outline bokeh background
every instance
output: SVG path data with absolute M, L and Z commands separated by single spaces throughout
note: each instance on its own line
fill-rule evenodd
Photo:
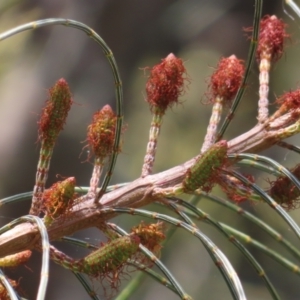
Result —
M 155 173 L 181 163 L 197 154 L 201 146 L 210 115 L 211 106 L 204 104 L 208 78 L 220 57 L 233 54 L 245 60 L 250 43 L 242 29 L 251 26 L 254 9 L 254 1 L 224 0 L 190 0 L 186 1 L 156 0 L 85 0 L 2 0 L 0 4 L 0 32 L 30 21 L 52 17 L 68 18 L 86 23 L 102 36 L 112 50 L 117 61 L 123 82 L 126 131 L 124 135 L 123 149 L 118 160 L 112 183 L 127 182 L 139 177 L 147 140 L 151 116 L 145 98 L 144 86 L 146 79 L 143 68 L 154 65 L 172 52 L 184 60 L 190 80 L 181 104 L 169 111 L 165 117 L 158 146 Z M 110 68 L 99 46 L 80 31 L 62 26 L 52 26 L 19 34 L 0 43 L 0 198 L 19 193 L 32 190 L 39 150 L 37 135 L 37 122 L 39 113 L 47 97 L 47 91 L 59 78 L 64 77 L 70 85 L 75 102 L 64 130 L 58 141 L 51 164 L 48 186 L 56 181 L 58 177 L 75 176 L 80 187 L 88 185 L 93 165 L 86 162 L 87 151 L 83 149 L 87 127 L 94 112 L 108 103 L 114 107 L 114 87 Z M 189 294 L 196 299 L 232 299 L 222 277 L 199 241 L 179 229 L 176 234 L 163 250 L 162 259 Z M 299 51 L 300 21 L 291 19 L 286 13 L 282 1 L 269 0 L 264 2 L 264 14 L 275 14 L 287 21 L 292 38 L 282 59 L 272 69 L 270 96 L 272 103 L 282 92 L 299 87 Z M 271 299 L 258 275 L 232 245 L 213 229 L 201 223 L 200 227 L 229 257 L 240 276 L 249 299 Z M 225 137 L 229 139 L 255 126 L 258 95 L 258 71 L 256 65 L 251 75 L 245 96 Z M 50 280 L 47 299 L 90 299 L 71 273 L 51 263 Z M 300 287 L 298 278 L 256 250 L 249 248 L 264 266 L 283 299 L 299 299 Z M 200 205 L 215 218 L 231 224 L 265 242 L 269 247 L 280 248 L 250 223 L 224 209 L 203 200 Z M 34 300 L 39 277 L 40 255 L 36 252 L 26 267 L 8 272 L 10 276 L 19 280 L 25 296 Z M 149 279 L 137 291 L 130 299 L 176 299 L 173 293 Z M 294 236 L 283 222 L 265 205 L 244 204 L 248 209 L 261 217 L 294 241 Z M 0 220 L 3 225 L 28 211 L 29 203 L 19 203 L 13 206 L 0 208 Z M 275 147 L 263 153 L 276 159 L 289 167 L 294 165 L 300 158 L 287 151 Z M 97 230 L 80 232 L 76 236 L 88 242 L 99 244 L 103 238 Z M 139 220 L 133 217 L 121 217 L 114 221 L 128 228 Z M 75 258 L 83 257 L 80 248 L 58 245 Z M 267 177 L 264 173 L 258 182 L 266 186 Z M 298 210 L 291 213 L 296 221 L 300 222 Z M 298 136 L 291 140 L 298 144 Z M 151 206 L 152 210 L 161 210 L 156 206 Z

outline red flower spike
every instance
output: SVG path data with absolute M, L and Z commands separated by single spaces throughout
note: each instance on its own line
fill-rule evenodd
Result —
M 223 100 L 232 100 L 236 94 L 241 84 L 243 78 L 244 70 L 244 66 L 242 60 L 237 59 L 235 55 L 231 55 L 230 57 L 226 58 L 221 58 L 217 67 L 216 71 L 212 74 L 211 79 L 209 84 L 211 97 L 210 96 L 210 100 L 214 103 L 216 97 L 218 96 L 223 98 Z
M 299 201 L 300 197 L 300 193 L 299 189 L 295 186 L 287 176 L 282 176 L 278 178 L 273 182 L 271 182 L 271 187 L 269 191 L 270 196 L 278 203 L 283 207 L 289 210 L 297 207 L 297 202 Z M 300 178 L 300 164 L 299 164 L 289 171 L 299 180 Z
M 64 214 L 67 214 L 68 210 L 72 205 L 74 201 L 75 197 L 75 190 L 76 182 L 75 177 L 70 177 L 62 181 L 58 182 L 53 185 L 48 189 L 44 191 L 43 196 L 43 206 L 46 214 L 45 221 L 46 225 L 50 224 L 53 219 L 55 219 Z
M 149 103 L 152 112 L 158 111 L 159 113 L 164 114 L 167 108 L 178 102 L 178 97 L 184 93 L 184 85 L 186 70 L 181 59 L 177 58 L 174 54 L 171 53 L 159 64 L 155 66 L 151 69 L 149 78 L 146 84 L 147 102 Z
M 94 153 L 95 157 L 103 159 L 108 156 L 112 154 L 115 136 L 116 124 L 117 118 L 111 107 L 109 105 L 105 105 L 102 109 L 94 114 L 93 119 L 91 124 L 88 128 L 87 140 L 89 145 Z
M 39 125 L 39 139 L 44 143 L 45 147 L 53 147 L 60 131 L 62 130 L 66 120 L 67 116 L 72 104 L 71 93 L 68 85 L 64 78 L 58 80 L 54 86 L 48 91 L 50 95 L 49 100 L 46 101 L 46 105 L 42 112 L 40 120 L 38 123 Z
M 229 199 L 238 204 L 239 204 L 250 199 L 253 193 L 253 190 L 238 179 L 232 176 L 226 175 L 227 176 L 222 176 L 218 182 L 222 189 L 226 194 Z M 243 174 L 243 176 L 247 178 L 251 183 L 255 183 L 255 179 L 254 176 L 247 174 Z
M 300 108 L 300 89 L 290 92 L 288 92 L 286 93 L 276 100 L 276 103 L 280 104 L 281 106 L 280 110 L 283 112 Z
M 163 232 L 164 226 L 163 222 L 159 222 L 155 224 L 146 224 L 142 221 L 138 226 L 134 227 L 131 229 L 131 233 L 137 235 L 140 239 L 140 243 L 142 244 L 151 251 L 157 256 L 159 256 L 162 242 L 167 238 Z
M 260 26 L 260 30 L 258 42 L 257 53 L 257 60 L 261 60 L 262 58 L 266 58 L 270 60 L 276 61 L 281 58 L 283 52 L 284 40 L 289 37 L 285 30 L 287 25 L 280 19 L 279 19 L 274 15 L 270 16 L 268 15 L 261 19 Z

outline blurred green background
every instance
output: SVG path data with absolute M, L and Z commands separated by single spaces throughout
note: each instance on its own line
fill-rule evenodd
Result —
M 144 88 L 146 77 L 142 68 L 158 63 L 171 52 L 184 60 L 191 81 L 180 104 L 169 111 L 165 117 L 158 145 L 155 173 L 182 163 L 197 154 L 201 146 L 210 115 L 211 107 L 205 104 L 208 79 L 220 57 L 233 54 L 246 60 L 249 42 L 242 28 L 251 26 L 254 9 L 254 1 L 225 0 L 190 0 L 186 1 L 156 0 L 85 0 L 2 0 L 0 4 L 0 32 L 30 21 L 52 17 L 68 18 L 86 23 L 102 36 L 112 50 L 117 61 L 123 82 L 125 119 L 127 125 L 122 152 L 119 157 L 112 183 L 126 182 L 136 179 L 140 174 L 147 141 L 151 116 L 145 98 Z M 94 112 L 108 103 L 114 106 L 114 87 L 110 68 L 99 46 L 80 31 L 60 26 L 52 26 L 20 34 L 0 43 L 0 198 L 32 190 L 39 150 L 37 138 L 37 122 L 39 113 L 47 97 L 47 91 L 59 78 L 64 77 L 70 85 L 75 102 L 64 130 L 58 141 L 51 164 L 48 186 L 56 181 L 58 177 L 75 176 L 79 185 L 88 185 L 93 165 L 86 163 L 87 151 L 83 151 L 86 129 Z M 162 259 L 189 294 L 196 299 L 232 299 L 230 294 L 219 272 L 200 243 L 182 230 L 178 231 L 163 251 Z M 289 24 L 288 30 L 293 36 L 282 59 L 272 69 L 270 95 L 271 103 L 285 91 L 299 87 L 299 52 L 300 20 L 292 21 L 284 12 L 282 1 L 269 0 L 264 2 L 264 14 L 276 14 Z M 210 227 L 200 224 L 200 228 L 227 254 L 240 276 L 249 299 L 270 299 L 266 289 L 257 275 L 231 244 Z M 246 131 L 256 124 L 258 70 L 256 65 L 251 75 L 245 96 L 225 137 L 229 139 Z M 72 274 L 52 263 L 47 299 L 89 299 L 83 289 Z M 255 250 L 251 249 L 268 273 L 283 299 L 299 299 L 300 287 L 298 278 Z M 218 206 L 202 200 L 201 207 L 219 220 L 227 222 L 265 242 L 271 247 L 280 248 L 251 224 Z M 34 299 L 39 276 L 40 255 L 36 254 L 21 272 L 14 270 L 9 274 L 15 279 L 19 279 L 26 297 Z M 131 299 L 177 299 L 172 292 L 148 279 Z M 294 241 L 294 236 L 283 222 L 265 205 L 245 204 L 248 209 L 261 217 Z M 3 225 L 28 211 L 29 203 L 0 208 L 0 219 Z M 294 165 L 299 159 L 288 151 L 275 148 L 264 152 L 289 167 Z M 80 232 L 76 235 L 87 241 L 99 244 L 102 238 L 96 230 Z M 120 225 L 129 226 L 136 223 L 138 219 L 133 217 L 122 217 L 115 220 Z M 79 258 L 84 254 L 79 248 L 64 246 L 64 250 L 74 257 Z M 259 183 L 266 187 L 267 175 L 262 175 Z M 300 223 L 298 210 L 291 214 Z M 297 145 L 298 137 L 291 139 Z M 150 209 L 161 210 L 156 205 Z

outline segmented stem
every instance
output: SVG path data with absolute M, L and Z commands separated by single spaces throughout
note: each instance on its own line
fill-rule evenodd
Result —
M 208 214 L 191 204 L 181 199 L 175 198 L 174 200 L 181 205 L 187 208 L 197 215 L 201 220 L 205 220 L 208 223 L 213 226 L 225 236 L 226 236 L 231 243 L 242 253 L 259 275 L 264 281 L 266 285 L 273 297 L 273 299 L 279 300 L 280 298 L 277 293 L 274 287 L 270 281 L 264 270 L 258 262 L 253 256 L 247 249 L 247 248 L 231 235 L 226 232 L 223 227 L 219 222 L 215 220 Z M 187 218 L 186 214 L 181 211 L 177 204 L 171 202 L 170 200 L 170 204 L 174 210 L 175 209 L 178 214 L 182 215 Z
M 277 252 L 271 249 L 258 241 L 254 239 L 250 236 L 240 231 L 239 231 L 232 227 L 227 225 L 227 224 L 220 223 L 221 225 L 226 231 L 245 243 L 249 244 L 260 250 L 289 270 L 299 276 L 300 276 L 300 266 L 296 264 L 285 258 Z
M 53 261 L 67 269 L 71 270 L 74 272 L 81 272 L 81 266 L 82 265 L 78 264 L 78 261 L 70 257 L 61 251 L 58 250 L 58 249 L 51 245 L 50 248 L 50 257 Z
M 165 274 L 167 278 L 163 277 L 156 272 L 151 269 L 146 265 L 141 263 L 135 259 L 128 259 L 127 263 L 146 273 L 162 284 L 176 293 L 180 295 L 181 293 L 177 290 L 178 282 L 176 288 L 171 282 L 177 281 L 173 278 L 175 277 L 171 277 L 170 273 L 167 268 L 163 266 L 157 258 L 152 255 L 154 254 L 149 255 L 151 252 L 144 246 L 140 244 L 139 248 L 144 255 L 149 258 L 153 257 L 153 263 Z M 88 243 L 84 241 L 69 237 L 63 237 L 62 240 L 74 245 L 85 248 L 93 250 L 97 250 L 99 248 L 94 245 Z M 130 287 L 132 282 L 130 282 L 125 289 L 124 288 L 116 298 L 117 299 L 123 299 L 125 296 L 127 300 L 130 294 L 129 289 L 132 293 L 132 291 Z M 107 223 L 108 227 L 117 232 L 121 235 L 127 235 L 127 233 L 117 225 L 111 223 Z M 143 277 L 144 273 L 140 273 L 131 281 L 135 281 L 137 277 L 138 278 Z M 91 290 L 87 283 L 83 282 L 84 287 L 90 292 Z M 191 300 L 191 298 L 187 297 L 181 299 L 187 300 Z M 79 273 L 74 272 L 76 277 Z M 82 278 L 79 278 L 80 282 L 82 282 Z
M 245 211 L 242 207 L 235 204 L 231 201 L 225 200 L 222 198 L 216 196 L 205 194 L 201 192 L 200 191 L 200 195 L 208 199 L 229 209 L 233 211 L 238 215 L 239 215 L 248 220 L 257 226 L 262 230 L 272 237 L 275 240 L 279 243 L 283 245 L 292 255 L 298 259 L 300 258 L 300 251 L 292 244 L 287 240 L 278 232 L 271 227 L 266 223 L 246 210 Z
M 170 283 L 174 288 L 176 293 L 180 296 L 182 300 L 192 300 L 191 297 L 187 294 L 185 292 L 178 282 L 171 273 L 164 265 L 148 248 L 141 244 L 140 243 L 139 248 L 143 254 L 153 262 L 167 278 L 170 282 Z M 123 235 L 128 234 L 123 229 L 116 225 L 112 223 L 108 224 L 111 228 L 120 234 Z M 155 227 L 159 227 L 162 225 L 158 223 L 156 224 L 149 225 L 151 226 L 154 225 Z M 142 242 L 143 238 L 141 238 Z
M 11 280 L 7 279 L 2 270 L 0 268 L 0 280 L 1 284 L 0 293 L 1 299 L 6 300 L 10 299 L 11 300 L 19 300 L 19 298 L 15 291 L 13 287 L 15 286 L 13 282 Z
M 200 152 L 203 153 L 209 149 L 215 142 L 216 141 L 217 129 L 220 121 L 223 108 L 223 98 L 219 96 L 217 96 L 214 101 L 212 112 L 206 134 L 203 145 Z
M 141 177 L 144 177 L 148 175 L 152 174 L 152 169 L 154 164 L 157 145 L 158 138 L 163 118 L 163 114 L 158 113 L 154 113 L 152 119 L 149 135 L 149 141 L 147 145 L 146 156 L 145 154 L 144 160 L 144 164 L 143 164 Z
M 261 21 L 260 24 L 261 25 L 260 29 L 258 45 L 257 52 L 257 58 L 259 62 L 259 66 L 260 74 L 259 79 L 260 83 L 259 94 L 260 97 L 258 105 L 258 122 L 263 123 L 267 120 L 269 113 L 268 107 L 269 103 L 268 97 L 269 87 L 269 74 L 271 63 L 276 61 L 282 56 L 284 45 L 284 41 L 289 35 L 285 31 L 286 24 L 282 20 L 278 19 L 275 15 L 271 16 L 266 15 Z
M 157 220 L 161 220 L 182 228 L 186 230 L 194 236 L 195 236 L 200 240 L 222 274 L 225 280 L 229 287 L 230 291 L 235 299 L 246 299 L 243 288 L 239 279 L 234 269 L 230 263 L 227 258 L 219 248 L 205 235 L 201 231 L 194 227 L 182 221 L 172 217 L 154 212 L 140 209 L 126 208 L 115 208 L 105 207 L 101 209 L 101 213 L 123 213 L 133 215 L 139 215 Z
M 95 197 L 97 193 L 97 189 L 99 184 L 100 178 L 103 168 L 103 159 L 99 158 L 95 158 L 94 163 L 94 165 L 92 175 L 90 181 L 90 186 L 88 191 L 88 195 L 92 197 Z
M 9 230 L 13 227 L 19 224 L 27 222 L 34 223 L 36 224 L 41 236 L 42 252 L 43 253 L 42 258 L 42 265 L 40 275 L 40 281 L 36 300 L 41 300 L 45 299 L 46 291 L 48 283 L 49 273 L 49 240 L 47 230 L 43 222 L 40 218 L 30 215 L 26 215 L 28 216 L 23 216 L 19 218 L 0 228 L 0 235 Z M 14 299 L 16 298 L 11 298 Z
M 259 91 L 258 112 L 258 120 L 260 123 L 264 123 L 267 119 L 269 115 L 269 107 L 268 109 L 269 103 L 268 97 L 269 91 L 269 74 L 271 63 L 270 58 L 271 60 L 271 56 L 267 54 L 266 53 L 260 61 L 259 68 L 260 73 L 259 76 Z
M 46 182 L 48 177 L 48 174 L 50 166 L 50 162 L 52 155 L 54 146 L 51 148 L 46 148 L 44 142 L 42 142 L 41 146 L 39 159 L 38 163 L 36 176 L 35 183 L 33 191 L 32 203 L 31 205 L 30 212 L 28 212 L 32 215 L 38 215 L 40 211 L 40 207 L 42 199 L 42 195 L 44 191 Z

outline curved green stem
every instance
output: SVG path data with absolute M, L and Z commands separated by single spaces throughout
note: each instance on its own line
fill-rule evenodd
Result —
M 207 195 L 203 194 L 206 198 L 219 204 L 224 206 L 229 209 L 235 212 L 239 215 L 255 224 L 273 238 L 279 243 L 283 245 L 286 249 L 298 259 L 300 259 L 300 251 L 295 247 L 288 241 L 279 233 L 263 221 L 244 209 L 230 201 L 225 200 L 219 197 L 211 195 Z
M 161 220 L 182 228 L 186 230 L 190 233 L 198 238 L 201 242 L 215 263 L 225 280 L 234 299 L 246 299 L 246 297 L 242 286 L 240 280 L 231 264 L 227 258 L 219 248 L 205 235 L 201 231 L 194 227 L 184 222 L 170 216 L 140 209 L 126 208 L 107 208 L 101 208 L 101 213 L 123 213 L 133 215 L 138 215 L 158 220 Z
M 146 257 L 147 257 L 158 267 L 167 278 L 176 291 L 176 293 L 180 296 L 182 300 L 191 300 L 190 296 L 188 296 L 178 282 L 171 273 L 157 257 L 149 250 L 144 246 L 140 244 L 139 247 Z M 127 232 L 118 226 L 114 224 L 110 223 L 106 224 L 118 233 L 122 235 L 127 235 Z
M 295 233 L 300 240 L 300 229 L 296 222 L 290 217 L 288 213 L 265 192 L 258 186 L 257 185 L 252 183 L 246 178 L 237 172 L 235 171 L 227 171 L 223 170 L 223 172 L 227 174 L 232 175 L 248 186 L 252 188 L 259 196 L 273 208 L 275 209 L 278 214 L 282 217 Z
M 177 210 L 180 215 L 186 214 L 178 209 L 178 204 L 192 211 L 200 220 L 204 220 L 208 223 L 213 226 L 226 237 L 232 243 L 233 243 L 244 256 L 264 281 L 273 299 L 279 300 L 280 298 L 274 287 L 270 281 L 264 270 L 258 262 L 248 250 L 241 243 L 225 230 L 221 224 L 212 218 L 209 215 L 193 205 L 181 199 L 177 198 L 172 198 L 170 204 L 173 209 Z
M 289 260 L 283 257 L 277 252 L 269 248 L 263 244 L 254 239 L 250 236 L 227 225 L 228 224 L 220 223 L 224 230 L 238 238 L 240 240 L 255 247 L 263 252 L 289 270 L 299 276 L 300 276 L 300 269 L 299 265 L 293 263 Z
M 62 25 L 68 27 L 72 27 L 76 29 L 80 30 L 84 32 L 98 44 L 100 45 L 111 67 L 114 79 L 116 98 L 116 108 L 117 120 L 115 138 L 114 145 L 113 147 L 114 151 L 111 157 L 107 172 L 104 178 L 101 189 L 97 196 L 98 201 L 104 193 L 108 185 L 112 175 L 117 158 L 120 141 L 121 132 L 123 120 L 123 94 L 121 78 L 118 69 L 115 59 L 111 50 L 104 41 L 95 31 L 85 24 L 80 22 L 68 19 L 56 18 L 47 19 L 39 20 L 32 22 L 19 26 L 0 34 L 0 41 L 22 32 L 39 28 L 51 25 Z
M 9 230 L 13 227 L 17 225 L 25 222 L 36 223 L 36 224 L 41 235 L 42 249 L 42 264 L 40 276 L 40 281 L 36 300 L 44 300 L 45 298 L 49 275 L 49 240 L 47 230 L 42 220 L 36 216 L 28 215 L 29 216 L 24 216 L 19 218 L 0 228 L 0 235 L 5 232 Z
M 0 280 L 1 284 L 5 287 L 8 292 L 8 294 L 11 300 L 19 300 L 19 298 L 16 292 L 12 286 L 9 281 L 5 276 L 5 275 L 1 269 L 0 270 Z
M 247 82 L 255 56 L 258 38 L 260 21 L 261 17 L 262 11 L 263 0 L 255 0 L 255 7 L 253 23 L 253 30 L 248 55 L 247 61 L 246 65 L 247 65 L 244 77 L 241 85 L 233 102 L 229 112 L 218 133 L 216 140 L 217 141 L 221 140 L 228 126 L 233 118 L 234 114 L 241 99 L 244 93 Z

